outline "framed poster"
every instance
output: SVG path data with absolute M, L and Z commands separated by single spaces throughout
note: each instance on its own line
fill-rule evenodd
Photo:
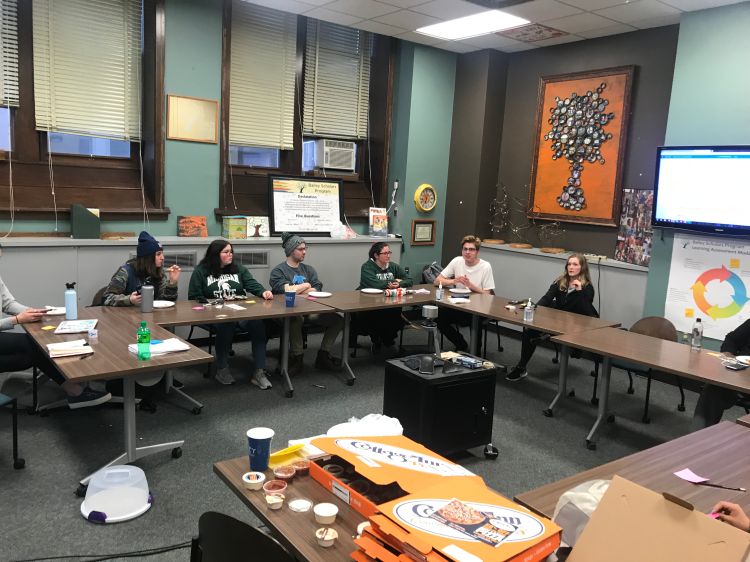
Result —
M 619 215 L 622 175 L 634 66 L 626 66 L 579 73 L 541 77 L 538 96 L 537 125 L 529 194 L 529 218 L 535 218 L 612 226 L 616 226 Z
M 334 179 L 287 176 L 269 176 L 269 200 L 271 236 L 276 236 L 286 231 L 307 236 L 329 235 L 334 228 L 342 222 L 343 212 L 343 181 Z
M 419 245 L 435 245 L 435 227 L 436 221 L 432 219 L 412 219 L 412 237 L 411 244 L 412 246 Z
M 167 95 L 167 139 L 217 144 L 218 140 L 218 101 L 214 100 L 173 95 Z

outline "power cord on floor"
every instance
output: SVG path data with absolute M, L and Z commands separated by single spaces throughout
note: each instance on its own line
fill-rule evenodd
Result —
M 191 541 L 149 549 L 110 554 L 93 554 L 71 555 L 26 559 L 20 559 L 12 562 L 37 562 L 57 560 L 88 559 L 84 562 L 96 562 L 120 558 L 141 557 L 149 556 L 186 548 L 191 547 Z

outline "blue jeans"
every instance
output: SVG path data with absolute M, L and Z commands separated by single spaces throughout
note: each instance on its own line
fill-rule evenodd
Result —
M 232 342 L 235 330 L 237 329 L 248 332 L 251 338 L 252 350 L 255 365 L 255 369 L 265 369 L 266 361 L 266 336 L 264 323 L 260 320 L 245 320 L 245 321 L 214 324 L 212 326 L 216 334 L 215 346 L 216 368 L 221 369 L 228 366 L 228 357 Z

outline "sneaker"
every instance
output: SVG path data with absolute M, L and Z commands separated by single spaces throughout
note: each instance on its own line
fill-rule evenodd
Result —
M 108 402 L 113 396 L 108 392 L 97 391 L 86 386 L 78 396 L 68 396 L 67 399 L 68 405 L 70 409 L 77 409 L 99 405 Z
M 223 367 L 225 368 L 218 369 L 215 376 L 216 381 L 223 385 L 230 385 L 236 382 L 233 376 L 231 375 L 228 367 Z
M 297 375 L 302 373 L 304 369 L 304 357 L 303 353 L 298 355 L 290 355 L 288 363 L 288 373 L 291 375 Z
M 315 368 L 322 370 L 339 370 L 342 364 L 341 359 L 332 356 L 328 351 L 320 350 L 317 355 L 315 363 Z
M 520 380 L 528 375 L 526 369 L 518 366 L 515 366 L 509 374 L 505 377 L 507 381 L 515 382 Z
M 257 386 L 262 390 L 266 390 L 272 388 L 272 383 L 268 380 L 267 375 L 264 369 L 257 369 L 253 375 L 250 381 L 253 384 Z

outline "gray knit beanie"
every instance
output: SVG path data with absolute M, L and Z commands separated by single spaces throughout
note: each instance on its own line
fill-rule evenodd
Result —
M 305 243 L 305 239 L 300 236 L 292 233 L 284 232 L 281 237 L 282 239 L 282 245 L 285 252 L 286 256 L 290 256 L 295 249 L 300 245 Z

